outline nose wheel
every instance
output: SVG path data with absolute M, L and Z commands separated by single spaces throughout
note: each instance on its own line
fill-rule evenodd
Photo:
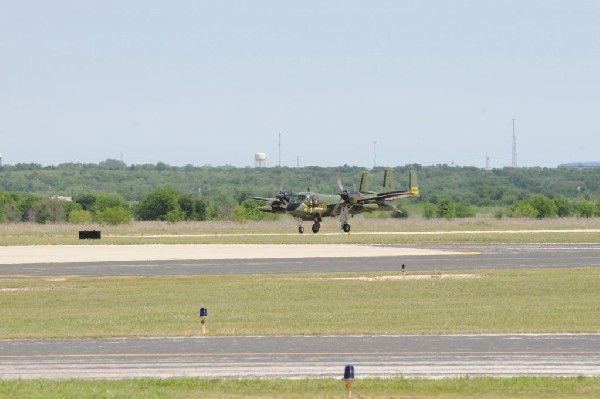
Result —
M 303 234 L 304 233 L 303 220 L 300 218 L 295 218 L 295 220 L 297 223 L 298 228 L 298 232 L 299 234 Z
M 312 230 L 314 234 L 318 233 L 320 229 L 321 216 L 318 212 L 315 216 L 314 220 L 314 224 L 312 226 Z
M 340 210 L 340 220 L 341 228 L 345 233 L 349 233 L 351 229 L 349 223 L 348 225 L 349 207 L 347 206 L 342 206 Z
M 312 225 L 312 230 L 314 234 L 315 232 L 315 234 L 319 232 L 320 228 L 320 224 L 318 221 L 316 222 Z

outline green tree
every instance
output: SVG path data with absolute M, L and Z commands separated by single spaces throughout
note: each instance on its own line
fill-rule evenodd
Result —
M 200 198 L 193 194 L 186 193 L 180 195 L 178 199 L 179 205 L 184 215 L 184 220 L 207 220 L 207 211 L 208 205 L 206 201 Z
M 80 204 L 81 205 L 83 210 L 87 211 L 91 211 L 96 201 L 96 195 L 88 193 L 89 194 L 82 194 L 78 196 L 75 198 L 75 202 Z
M 167 217 L 172 221 L 175 219 L 180 220 L 179 214 L 182 213 L 178 200 L 179 196 L 178 190 L 168 187 L 164 187 L 155 190 L 147 194 L 134 209 L 136 217 L 141 220 L 168 220 Z
M 18 195 L 8 193 L 4 191 L 0 191 L 0 223 L 17 222 L 21 220 L 21 212 L 18 207 Z
M 95 221 L 101 224 L 116 225 L 123 224 L 127 224 L 131 222 L 132 216 L 131 211 L 123 207 L 118 206 L 104 209 L 96 212 L 94 216 Z
M 244 200 L 240 205 L 234 207 L 230 215 L 230 219 L 234 221 L 243 223 L 249 220 L 254 221 L 269 219 L 270 217 L 273 218 L 273 215 L 261 212 L 259 209 L 261 205 L 259 202 L 252 200 Z
M 537 218 L 557 218 L 557 206 L 554 201 L 542 194 L 535 194 L 527 201 L 537 212 Z
M 443 197 L 438 200 L 437 205 L 437 211 L 436 216 L 439 218 L 444 218 L 448 220 L 451 220 L 457 217 L 456 208 L 456 204 L 451 199 L 446 197 Z
M 72 224 L 89 224 L 93 222 L 93 216 L 91 212 L 86 210 L 80 209 L 82 210 L 75 210 L 69 213 L 68 218 L 68 222 Z
M 593 216 L 594 216 L 594 204 L 582 198 L 577 201 L 576 206 L 576 216 L 578 217 L 582 217 L 589 218 Z
M 18 204 L 18 208 L 22 216 L 22 221 L 35 221 L 35 212 L 34 208 L 37 207 L 41 200 L 39 197 L 32 195 L 25 195 L 19 199 Z
M 426 219 L 430 219 L 436 216 L 437 212 L 437 205 L 433 204 L 428 201 L 426 201 L 423 205 L 423 217 Z
M 524 200 L 516 202 L 512 207 L 509 213 L 510 217 L 517 217 L 538 218 L 538 212 L 531 203 Z
M 466 204 L 462 202 L 460 202 L 455 204 L 456 212 L 456 217 L 461 218 L 473 217 L 476 216 L 476 212 L 470 207 Z
M 129 209 L 129 206 L 126 201 L 124 201 L 120 195 L 112 193 L 99 193 L 96 197 L 96 199 L 92 208 L 92 212 L 99 212 L 111 208 L 120 208 Z
M 571 203 L 567 198 L 563 197 L 558 197 L 553 199 L 553 201 L 556 206 L 557 212 L 557 216 L 560 217 L 568 217 L 573 215 L 573 206 Z
M 43 199 L 45 200 L 42 200 L 30 210 L 29 217 L 30 220 L 40 224 L 53 223 L 58 223 L 66 221 L 67 212 L 65 210 L 60 200 Z

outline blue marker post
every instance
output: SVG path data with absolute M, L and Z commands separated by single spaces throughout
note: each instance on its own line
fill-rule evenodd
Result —
M 405 278 L 405 266 L 403 263 L 402 266 L 401 266 L 403 278 Z
M 200 311 L 200 320 L 202 327 L 202 334 L 205 334 L 205 324 L 207 316 L 207 309 L 205 308 L 201 308 Z
M 346 367 L 345 365 L 344 376 L 343 380 L 344 379 L 346 383 L 347 395 L 348 399 L 352 397 L 352 386 L 354 378 L 354 366 L 352 365 L 347 365 Z

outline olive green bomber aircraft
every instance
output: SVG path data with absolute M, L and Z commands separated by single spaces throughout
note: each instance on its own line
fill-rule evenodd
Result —
M 313 233 L 319 233 L 322 217 L 340 217 L 340 227 L 344 232 L 349 233 L 351 228 L 348 222 L 348 217 L 367 212 L 382 211 L 392 212 L 399 209 L 390 202 L 403 198 L 419 196 L 419 191 L 416 174 L 414 170 L 409 171 L 409 188 L 405 190 L 391 190 L 392 180 L 392 169 L 385 169 L 383 188 L 389 191 L 379 193 L 368 190 L 368 172 L 363 172 L 359 190 L 345 190 L 338 177 L 339 194 L 322 194 L 310 191 L 295 193 L 281 190 L 274 198 L 254 197 L 250 196 L 246 198 L 265 201 L 265 205 L 259 208 L 262 212 L 277 213 L 285 213 L 293 216 L 297 223 L 299 234 L 304 232 L 303 221 L 313 221 L 312 229 Z

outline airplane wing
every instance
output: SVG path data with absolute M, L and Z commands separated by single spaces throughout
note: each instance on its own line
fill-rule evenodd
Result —
M 266 201 L 268 202 L 279 201 L 279 199 L 275 198 L 256 197 L 254 196 L 246 196 L 246 199 L 250 199 Z
M 384 193 L 380 193 L 372 197 L 357 200 L 356 202 L 360 204 L 378 203 L 382 201 L 386 201 L 387 202 L 396 200 L 402 198 L 411 197 L 416 195 L 409 190 L 403 190 L 401 191 L 393 191 Z

